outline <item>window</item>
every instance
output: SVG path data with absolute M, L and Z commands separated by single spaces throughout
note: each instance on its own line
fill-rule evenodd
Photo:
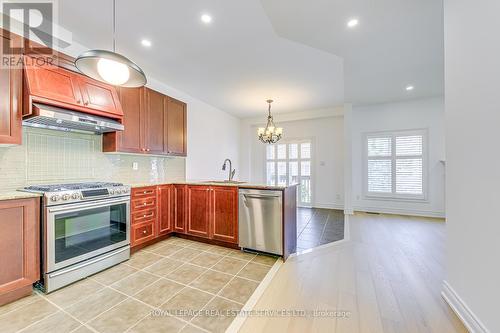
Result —
M 421 199 L 425 199 L 425 159 L 424 157 L 425 131 L 404 131 L 399 132 L 370 134 L 366 136 L 366 196 L 372 196 L 394 198 Z
M 303 140 L 266 146 L 266 179 L 268 185 L 282 185 L 299 184 L 299 205 L 304 206 L 310 206 L 312 202 L 311 175 L 311 141 Z

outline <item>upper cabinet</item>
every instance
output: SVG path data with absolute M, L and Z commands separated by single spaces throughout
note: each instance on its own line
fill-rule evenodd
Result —
M 25 63 L 30 64 L 25 67 L 26 89 L 25 93 L 28 94 L 31 100 L 56 106 L 93 114 L 120 119 L 124 116 L 122 110 L 115 87 L 94 80 L 82 75 L 60 67 L 48 64 L 43 61 L 34 61 L 32 57 L 25 56 Z M 32 105 L 26 105 L 27 108 Z
M 10 145 L 21 144 L 22 140 L 22 68 L 6 68 L 2 66 L 0 69 L 0 145 Z M 22 42 L 20 38 L 13 34 L 9 34 L 0 28 L 0 54 L 2 58 L 6 55 L 3 49 L 4 42 L 20 45 Z
M 167 97 L 167 128 L 166 132 L 167 136 L 167 154 L 173 155 L 186 156 L 187 152 L 187 118 L 186 103 Z
M 108 133 L 103 136 L 103 151 L 108 152 L 121 152 L 147 154 L 175 156 L 186 156 L 187 138 L 187 109 L 186 104 L 151 89 L 144 87 L 142 88 L 118 88 L 118 94 L 124 114 L 123 121 L 125 131 L 114 133 Z

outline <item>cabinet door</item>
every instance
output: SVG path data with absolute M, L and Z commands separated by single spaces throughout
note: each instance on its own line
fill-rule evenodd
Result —
M 186 233 L 186 217 L 187 189 L 187 185 L 174 185 L 173 190 L 173 206 L 174 210 L 173 215 L 173 228 L 175 232 L 182 233 Z
M 35 65 L 38 62 L 27 56 L 25 58 L 25 62 L 33 65 L 25 66 L 25 75 L 27 83 L 29 87 L 30 94 L 39 98 L 51 100 L 54 104 L 58 105 L 62 103 L 83 107 L 82 96 L 78 80 L 78 74 L 56 66 L 45 64 L 39 66 Z
M 229 187 L 215 186 L 211 188 L 211 223 L 210 234 L 212 239 L 238 244 L 238 189 L 234 187 Z
M 118 152 L 141 153 L 145 152 L 141 126 L 144 111 L 143 88 L 125 88 L 121 87 L 117 89 L 118 96 L 124 116 L 123 119 L 124 131 L 105 133 L 103 136 L 103 152 Z
M 182 102 L 169 97 L 167 99 L 167 119 L 166 123 L 167 131 L 166 129 L 167 139 L 166 138 L 167 145 L 167 154 L 181 156 L 186 156 L 187 148 L 187 115 L 186 104 Z
M 146 103 L 144 123 L 144 133 L 146 153 L 163 154 L 165 150 L 165 137 L 164 128 L 165 120 L 165 95 L 162 94 L 150 89 L 145 88 L 145 97 Z
M 115 87 L 80 75 L 78 80 L 83 99 L 83 103 L 85 107 L 104 112 L 111 115 L 115 115 L 121 118 L 123 116 L 123 112 L 119 100 Z
M 2 66 L 0 69 L 0 145 L 6 145 L 21 144 L 22 140 L 22 67 L 17 67 L 13 66 L 9 68 Z M 0 30 L 0 56 L 6 56 L 3 47 L 4 43 L 11 42 L 14 47 L 19 47 L 21 44 L 21 38 L 7 33 L 4 35 L 3 30 Z
M 188 200 L 187 207 L 188 205 L 187 230 L 187 234 L 207 238 L 210 236 L 209 230 L 210 210 L 210 186 L 187 186 Z
M 158 186 L 158 210 L 159 208 L 158 217 L 158 222 L 157 235 L 163 235 L 168 233 L 172 231 L 172 217 L 173 213 L 172 204 L 173 200 L 172 199 L 173 186 L 170 185 Z
M 39 234 L 39 199 L 23 199 L 21 200 L 10 200 L 0 201 L 0 261 L 2 268 L 0 271 L 0 305 L 7 303 L 25 295 L 31 293 L 32 284 L 40 279 L 39 262 L 39 249 L 40 243 Z

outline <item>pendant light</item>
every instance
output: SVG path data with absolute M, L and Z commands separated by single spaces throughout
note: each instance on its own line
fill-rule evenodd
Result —
M 112 19 L 113 33 L 113 51 L 101 50 L 89 50 L 83 53 L 75 60 L 75 64 L 80 72 L 96 80 L 110 84 L 125 87 L 140 87 L 145 85 L 147 81 L 146 76 L 139 66 L 121 54 L 116 53 L 116 0 L 113 0 L 113 15 Z
M 268 106 L 268 113 L 267 124 L 265 128 L 258 128 L 258 132 L 257 132 L 259 140 L 264 143 L 269 144 L 273 144 L 277 142 L 281 139 L 283 132 L 283 128 L 279 127 L 279 128 L 275 126 L 271 112 L 271 104 L 274 100 L 267 100 Z

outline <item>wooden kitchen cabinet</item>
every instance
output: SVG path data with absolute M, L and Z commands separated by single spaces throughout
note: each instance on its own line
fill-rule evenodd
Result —
M 163 185 L 158 187 L 158 225 L 156 235 L 158 236 L 167 234 L 172 231 L 172 224 L 174 211 L 173 207 L 173 185 Z
M 166 104 L 167 102 L 166 142 L 167 146 L 166 150 L 168 155 L 187 156 L 187 108 L 186 103 L 177 100 L 167 96 Z
M 166 139 L 166 96 L 149 88 L 145 88 L 144 92 L 145 96 L 144 123 L 143 122 L 144 134 L 144 139 L 146 152 L 153 154 L 163 154 L 167 152 Z
M 13 66 L 9 68 L 3 66 L 0 70 L 0 146 L 5 145 L 12 145 L 21 144 L 22 140 L 22 68 Z M 4 42 L 9 43 L 14 46 L 20 46 L 22 41 L 19 36 L 5 32 L 4 30 L 0 29 L 0 57 L 9 56 L 3 48 Z
M 158 217 L 158 191 L 156 186 L 148 186 L 150 187 L 133 188 L 131 191 L 131 248 L 154 239 L 157 235 Z
M 10 302 L 32 293 L 32 284 L 40 279 L 40 265 L 39 261 L 40 255 L 40 241 L 39 198 L 32 198 L 30 199 L 8 200 L 0 201 L 0 261 L 1 265 L 0 274 L 0 305 Z
M 41 61 L 35 61 L 36 57 L 29 56 L 25 56 L 25 63 L 28 64 L 24 69 L 26 85 L 26 94 L 29 95 L 29 104 L 25 106 L 24 115 L 30 114 L 31 102 L 38 102 L 87 113 L 118 119 L 123 118 L 123 113 L 115 87 L 92 79 L 75 72 Z
M 173 231 L 180 233 L 186 233 L 186 219 L 187 213 L 186 215 L 187 192 L 187 185 L 173 185 L 173 203 L 172 207 L 173 211 Z
M 206 238 L 210 238 L 210 206 L 211 208 L 210 199 L 210 194 L 211 190 L 210 186 L 191 186 L 187 185 L 187 224 L 186 233 L 195 236 Z
M 211 188 L 210 194 L 211 198 L 210 237 L 212 239 L 231 243 L 238 244 L 238 187 L 231 187 L 215 186 Z

